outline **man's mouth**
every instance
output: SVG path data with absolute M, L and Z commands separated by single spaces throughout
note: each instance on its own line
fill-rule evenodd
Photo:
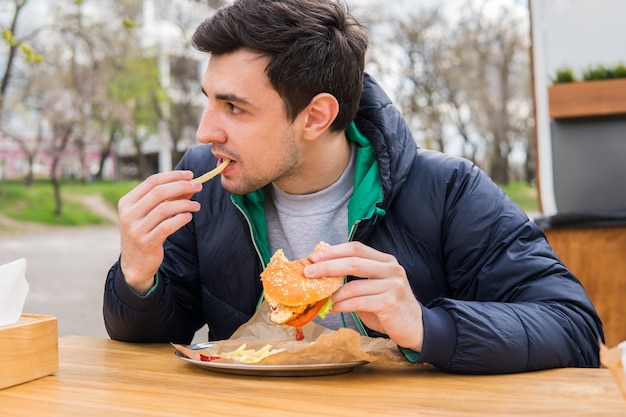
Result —
M 199 177 L 195 178 L 190 181 L 194 182 L 203 183 L 208 181 L 220 174 L 229 165 L 231 161 L 227 159 L 218 159 L 219 164 L 215 168 Z
M 227 169 L 231 166 L 237 162 L 228 158 L 219 158 L 217 162 L 217 166 L 218 166 L 222 164 L 226 161 L 230 161 L 229 162 L 225 168 L 226 169 Z

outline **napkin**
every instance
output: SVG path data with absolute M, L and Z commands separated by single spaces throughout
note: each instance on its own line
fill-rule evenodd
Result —
M 4 265 L 0 266 L 0 326 L 8 325 L 17 322 L 21 315 L 22 311 L 29 289 L 29 285 L 25 278 L 26 262 L 23 258 Z
M 387 368 L 409 368 L 428 367 L 429 365 L 411 363 L 405 360 L 395 344 L 391 340 L 384 338 L 373 338 L 362 336 L 356 331 L 346 328 L 342 328 L 336 331 L 329 330 L 310 321 L 303 328 L 304 340 L 295 340 L 295 328 L 284 325 L 277 325 L 269 321 L 269 307 L 264 300 L 252 318 L 237 329 L 230 339 L 212 342 L 210 347 L 202 349 L 190 349 L 183 346 L 174 344 L 175 348 L 185 356 L 195 360 L 202 360 L 202 357 L 221 356 L 225 353 L 233 352 L 246 343 L 245 349 L 260 350 L 266 345 L 279 351 L 260 360 L 259 364 L 274 365 L 294 365 L 344 363 L 358 361 L 365 361 L 376 366 Z M 220 357 L 219 361 L 229 361 Z

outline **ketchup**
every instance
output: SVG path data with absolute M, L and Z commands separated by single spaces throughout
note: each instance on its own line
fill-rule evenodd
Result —
M 297 341 L 305 340 L 304 339 L 304 335 L 302 329 L 302 327 L 296 327 L 296 337 L 295 337 Z
M 221 358 L 218 356 L 210 355 L 212 356 L 201 354 L 200 355 L 200 360 L 203 362 L 207 362 L 219 359 Z

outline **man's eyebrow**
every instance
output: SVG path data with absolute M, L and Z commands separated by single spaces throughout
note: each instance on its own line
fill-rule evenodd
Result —
M 220 93 L 216 94 L 216 99 L 221 101 L 234 102 L 249 105 L 253 105 L 250 100 L 240 96 L 233 94 L 225 93 L 221 94 Z
M 218 93 L 217 95 L 216 93 L 216 99 L 222 101 L 235 102 L 248 105 L 253 106 L 253 104 L 250 100 L 235 94 L 223 93 L 222 94 Z M 207 97 L 208 97 L 208 95 L 206 91 L 202 86 L 201 90 L 203 94 Z

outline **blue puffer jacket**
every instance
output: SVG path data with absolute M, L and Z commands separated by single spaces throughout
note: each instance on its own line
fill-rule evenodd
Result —
M 558 367 L 598 367 L 598 340 L 603 338 L 601 321 L 580 283 L 556 257 L 539 228 L 477 167 L 467 160 L 417 148 L 402 117 L 376 83 L 367 76 L 360 109 L 353 125 L 347 131 L 348 137 L 359 144 L 355 190 L 349 208 L 350 237 L 394 256 L 405 269 L 416 298 L 423 304 L 424 346 L 419 359 L 451 372 L 478 373 L 507 373 Z M 170 237 L 165 245 L 165 258 L 152 293 L 140 298 L 125 283 L 117 262 L 110 270 L 105 287 L 104 316 L 107 330 L 113 339 L 140 342 L 190 342 L 196 330 L 208 323 L 211 339 L 227 338 L 252 316 L 263 293 L 259 275 L 269 258 L 263 202 L 264 190 L 244 196 L 232 196 L 216 181 L 210 181 L 195 198 L 203 205 L 191 223 Z M 216 163 L 209 146 L 196 146 L 185 155 L 177 168 L 193 170 L 197 176 Z

